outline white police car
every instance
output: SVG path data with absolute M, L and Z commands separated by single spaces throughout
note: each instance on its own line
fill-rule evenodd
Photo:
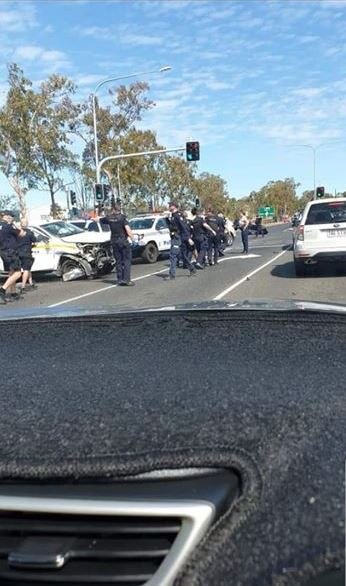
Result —
M 134 234 L 134 241 L 132 253 L 133 258 L 143 258 L 148 263 L 155 263 L 161 254 L 169 252 L 171 243 L 169 230 L 166 221 L 166 216 L 162 214 L 154 214 L 150 215 L 146 214 L 137 216 L 129 220 L 129 224 Z

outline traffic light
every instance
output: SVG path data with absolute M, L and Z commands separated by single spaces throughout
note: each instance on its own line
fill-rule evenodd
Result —
M 95 200 L 100 203 L 102 203 L 104 200 L 104 193 L 103 184 L 99 183 L 98 183 L 96 184 L 95 185 Z
M 107 201 L 110 197 L 111 199 L 112 193 L 112 187 L 109 185 L 105 184 L 104 183 L 103 188 L 104 201 Z
M 195 200 L 195 207 L 198 208 L 200 207 L 200 200 L 197 196 Z
M 76 193 L 74 191 L 70 190 L 70 197 L 71 207 L 75 207 L 77 204 L 77 200 Z
M 324 186 L 319 186 L 318 188 L 317 186 L 316 193 L 316 198 L 323 198 L 325 194 L 325 190 Z
M 199 142 L 195 141 L 193 142 L 187 142 L 186 145 L 186 160 L 189 161 L 199 161 L 200 159 L 200 151 Z

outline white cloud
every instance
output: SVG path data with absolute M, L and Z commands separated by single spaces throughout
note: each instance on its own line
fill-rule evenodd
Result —
M 165 44 L 165 39 L 157 36 L 148 35 L 144 34 L 138 34 L 126 33 L 120 36 L 120 40 L 122 43 L 134 46 L 156 46 Z
M 13 54 L 14 60 L 33 62 L 40 62 L 46 66 L 46 71 L 50 71 L 69 66 L 69 61 L 64 52 L 57 50 L 47 50 L 42 47 L 35 45 L 25 45 L 17 47 Z
M 314 43 L 320 40 L 320 37 L 316 35 L 304 35 L 300 37 L 299 38 L 299 42 L 302 44 Z
M 36 11 L 34 5 L 31 1 L 21 2 L 5 2 L 0 3 L 0 29 L 2 33 L 7 32 L 22 32 L 37 26 Z
M 313 98 L 322 94 L 324 90 L 320 87 L 308 87 L 306 88 L 302 88 L 293 90 L 293 94 L 297 96 L 300 96 L 304 98 Z
M 109 36 L 111 37 L 111 31 L 109 27 L 92 26 L 88 27 L 81 27 L 77 26 L 79 27 L 74 27 L 73 31 L 74 30 L 76 31 L 82 36 L 98 38 L 102 38 L 103 40 Z

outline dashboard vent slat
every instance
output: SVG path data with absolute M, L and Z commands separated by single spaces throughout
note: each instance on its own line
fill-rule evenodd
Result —
M 213 473 L 197 476 L 129 482 L 72 485 L 30 484 L 0 484 L 0 586 L 148 586 L 173 586 L 176 575 L 192 550 L 202 538 L 214 520 L 239 493 L 239 479 L 232 472 L 220 470 Z

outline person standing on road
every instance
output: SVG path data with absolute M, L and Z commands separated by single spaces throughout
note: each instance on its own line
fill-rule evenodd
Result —
M 211 227 L 207 223 L 202 216 L 200 211 L 196 207 L 191 210 L 191 214 L 193 215 L 193 219 L 191 223 L 192 227 L 192 236 L 197 252 L 197 260 L 195 266 L 197 269 L 202 270 L 204 269 L 205 259 L 207 253 L 208 247 L 208 242 L 207 235 L 209 232 L 211 236 L 215 236 L 215 233 Z
M 243 251 L 242 251 L 244 254 L 248 254 L 248 232 L 249 220 L 245 211 L 240 211 L 239 227 L 241 231 L 242 242 L 243 246 Z
M 261 233 L 262 237 L 264 237 L 264 231 L 262 227 L 262 218 L 259 216 L 257 216 L 255 221 L 256 229 L 256 239 Z
M 220 221 L 217 215 L 214 214 L 213 209 L 209 208 L 206 215 L 206 222 L 211 229 L 211 233 L 208 233 L 208 260 L 209 266 L 212 266 L 218 264 L 219 255 L 220 239 Z
M 219 256 L 224 256 L 225 254 L 224 252 L 226 248 L 226 234 L 225 236 L 226 228 L 226 221 L 225 217 L 221 211 L 217 214 L 219 226 Z
M 38 287 L 33 284 L 31 270 L 34 260 L 32 253 L 32 247 L 37 241 L 36 237 L 32 231 L 28 229 L 26 223 L 21 223 L 20 229 L 18 235 L 18 255 L 20 260 L 22 272 L 22 279 L 21 288 L 23 292 L 31 289 L 35 289 Z
M 126 217 L 122 214 L 119 205 L 114 205 L 111 210 L 110 214 L 100 218 L 100 223 L 109 225 L 111 232 L 111 242 L 116 263 L 117 280 L 117 284 L 121 286 L 133 286 L 134 284 L 131 280 L 131 269 L 132 249 L 129 239 L 133 240 L 133 233 L 129 225 Z
M 169 279 L 174 280 L 176 276 L 176 272 L 177 260 L 180 254 L 185 265 L 189 270 L 191 276 L 197 273 L 196 269 L 188 258 L 187 249 L 187 244 L 193 246 L 193 241 L 190 236 L 190 228 L 187 228 L 178 210 L 178 205 L 174 202 L 170 202 L 169 205 L 170 217 L 166 219 L 167 225 L 170 231 L 171 242 L 170 255 Z
M 15 289 L 15 283 L 21 278 L 21 269 L 20 260 L 18 254 L 18 231 L 14 224 L 14 214 L 10 211 L 6 210 L 1 213 L 2 218 L 0 222 L 0 256 L 3 262 L 4 270 L 8 271 L 9 275 L 5 282 L 0 288 L 0 304 L 4 304 L 8 301 L 7 292 L 10 292 L 10 299 L 15 300 L 20 298 L 20 296 Z

